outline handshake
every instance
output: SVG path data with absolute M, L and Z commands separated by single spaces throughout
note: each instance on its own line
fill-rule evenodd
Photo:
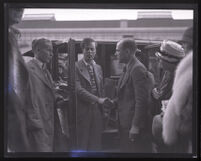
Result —
M 99 98 L 98 101 L 99 104 L 103 105 L 104 109 L 111 109 L 115 108 L 115 101 L 114 100 L 110 100 L 112 99 L 105 97 L 107 98 Z
M 103 105 L 103 109 L 102 107 L 104 115 L 105 117 L 109 117 L 111 110 L 115 109 L 116 108 L 115 103 L 114 101 L 109 98 L 99 98 L 99 99 L 98 103 L 102 105 Z

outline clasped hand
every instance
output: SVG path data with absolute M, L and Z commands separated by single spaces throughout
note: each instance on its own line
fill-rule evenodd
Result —
M 156 89 L 158 88 L 154 88 L 152 91 L 152 95 L 155 99 L 159 99 L 162 95 L 162 93 L 158 90 Z
M 110 99 L 106 97 L 104 98 L 99 98 L 98 103 L 101 104 L 106 107 L 112 107 L 114 104 L 114 102 Z
M 129 132 L 129 137 L 130 141 L 134 142 L 135 141 L 136 141 L 139 136 L 139 129 L 138 128 L 133 126 L 133 128 L 132 126 Z

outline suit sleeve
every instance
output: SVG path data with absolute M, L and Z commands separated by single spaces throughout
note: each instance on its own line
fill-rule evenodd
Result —
M 100 84 L 101 82 L 100 87 L 100 97 L 105 97 L 105 91 L 104 87 L 103 74 L 101 67 L 99 65 L 99 69 L 101 77 L 101 81 Z
M 52 85 L 52 89 L 54 94 L 55 102 L 55 103 L 61 98 L 59 97 L 63 97 L 57 92 L 55 83 L 52 77 L 52 76 L 48 70 L 48 76 L 49 74 L 50 81 Z
M 82 87 L 80 77 L 80 72 L 76 64 L 76 76 L 75 74 L 76 82 L 76 92 L 78 97 L 84 101 L 91 103 L 95 103 L 99 101 L 97 100 L 100 99 L 96 96 L 92 94 L 84 88 Z
M 148 86 L 148 81 L 147 72 L 144 68 L 140 67 L 136 67 L 138 68 L 135 68 L 135 73 L 134 70 L 131 74 L 131 75 L 133 86 L 135 97 L 135 112 L 132 121 L 132 126 L 134 126 L 141 129 L 142 128 L 144 128 L 146 123 L 145 120 L 147 116 L 148 100 L 148 91 L 149 93 Z

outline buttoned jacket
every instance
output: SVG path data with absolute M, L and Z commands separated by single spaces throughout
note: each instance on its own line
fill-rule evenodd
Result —
M 119 122 L 121 127 L 129 130 L 132 126 L 134 126 L 140 129 L 145 129 L 147 125 L 148 111 L 148 105 L 149 89 L 149 85 L 148 72 L 145 66 L 136 58 L 132 58 L 129 64 L 128 64 L 126 72 L 123 73 L 120 78 L 118 83 L 117 92 L 118 97 L 117 102 L 118 106 Z

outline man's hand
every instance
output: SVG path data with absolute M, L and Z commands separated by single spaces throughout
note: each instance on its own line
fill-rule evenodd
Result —
M 152 91 L 152 95 L 155 99 L 159 99 L 161 96 L 162 95 L 161 92 L 158 91 L 157 88 L 154 88 Z
M 98 101 L 99 104 L 103 104 L 107 98 L 99 98 Z
M 107 98 L 106 98 L 103 104 L 105 107 L 105 108 L 112 109 L 112 108 L 114 105 L 114 103 L 111 99 Z
M 56 102 L 63 100 L 64 100 L 64 97 L 62 95 L 58 94 L 56 96 Z
M 137 137 L 138 139 L 139 133 L 139 128 L 138 128 L 134 126 L 132 126 L 129 132 L 129 138 L 132 142 L 136 141 Z

